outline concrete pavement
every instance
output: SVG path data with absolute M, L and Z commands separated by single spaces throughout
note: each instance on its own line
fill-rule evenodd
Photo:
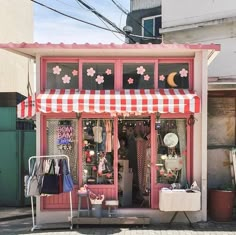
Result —
M 0 222 L 0 235 L 24 235 L 28 234 L 41 235 L 80 235 L 78 234 L 88 235 L 92 234 L 97 235 L 119 234 L 124 235 L 184 235 L 227 235 L 236 234 L 236 222 L 226 223 L 214 223 L 216 222 L 199 223 L 193 224 L 192 228 L 186 224 L 173 224 L 170 226 L 167 224 L 161 224 L 157 226 L 145 226 L 147 227 L 139 226 L 140 227 L 134 226 L 125 227 L 113 226 L 81 226 L 78 228 L 74 228 L 71 231 L 68 226 L 68 228 L 58 229 L 56 228 L 44 230 L 36 230 L 33 232 L 31 232 L 32 223 L 31 218 L 23 218 L 25 219 L 20 219 L 4 221 Z
M 69 227 L 58 228 L 62 226 L 56 225 L 51 229 L 45 229 L 35 230 L 31 233 L 32 224 L 31 211 L 30 207 L 28 208 L 0 208 L 0 235 L 24 235 L 28 234 L 41 235 L 56 235 L 54 234 L 63 235 L 77 235 L 81 234 L 86 235 L 86 234 L 105 235 L 109 234 L 136 235 L 196 235 L 227 235 L 236 234 L 236 221 L 229 222 L 225 223 L 218 223 L 213 221 L 209 221 L 205 223 L 194 223 L 192 227 L 187 224 L 172 223 L 172 225 L 166 224 L 162 224 L 155 226 L 149 225 L 151 226 L 108 226 L 104 225 L 100 226 L 93 226 L 89 225 L 76 227 L 74 227 L 71 231 Z
M 0 207 L 0 221 L 11 220 L 23 218 L 30 217 L 32 216 L 31 211 L 31 207 Z

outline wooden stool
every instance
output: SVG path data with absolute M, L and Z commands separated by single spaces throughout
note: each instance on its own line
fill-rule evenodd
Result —
M 118 207 L 119 203 L 119 201 L 117 200 L 107 200 L 106 199 L 105 204 L 108 208 L 108 216 L 111 217 L 113 213 L 114 214 L 115 214 L 114 210 Z
M 88 212 L 88 217 L 90 214 L 90 208 L 89 199 L 89 195 L 88 191 L 87 193 L 79 193 L 78 191 L 78 217 L 80 216 L 80 212 L 84 212 L 82 211 Z M 85 209 L 81 209 L 81 204 L 82 198 L 85 198 L 86 200 L 87 208 Z

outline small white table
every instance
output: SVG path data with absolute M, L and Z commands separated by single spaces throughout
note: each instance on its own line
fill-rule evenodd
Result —
M 105 204 L 108 208 L 108 216 L 111 217 L 113 213 L 114 215 L 115 213 L 115 209 L 117 209 L 119 204 L 119 201 L 117 200 L 107 200 L 106 199 Z
M 191 226 L 191 222 L 189 218 L 186 213 L 188 211 L 199 211 L 201 208 L 201 192 L 199 191 L 188 191 L 180 189 L 172 189 L 174 190 L 166 189 L 161 189 L 159 193 L 159 207 L 160 211 L 168 212 L 172 211 L 175 212 L 172 218 L 171 219 L 170 223 L 172 223 L 176 216 L 178 212 L 183 212 L 187 219 Z

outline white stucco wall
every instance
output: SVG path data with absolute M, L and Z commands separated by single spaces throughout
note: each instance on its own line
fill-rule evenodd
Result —
M 208 72 L 208 77 L 231 78 L 236 78 L 236 69 L 235 65 L 236 57 L 236 1 L 232 0 L 225 1 L 215 0 L 201 0 L 197 1 L 189 0 L 179 0 L 177 5 L 174 0 L 166 0 L 162 2 L 162 16 L 163 22 L 162 26 L 164 43 L 191 43 L 189 44 L 200 43 L 206 44 L 215 43 L 221 45 L 221 52 L 209 67 Z M 210 24 L 206 24 L 210 20 L 216 20 Z M 201 22 L 200 26 L 195 24 Z M 172 27 L 174 28 L 167 28 Z
M 213 43 L 221 45 L 221 50 L 219 54 L 210 65 L 208 68 L 208 77 L 232 78 L 236 78 L 236 66 L 235 68 L 236 54 L 236 22 L 232 23 L 219 25 L 208 27 L 208 26 L 200 28 L 194 29 L 183 30 L 170 33 L 163 34 L 164 43 L 188 43 L 192 44 L 199 43 L 208 44 Z
M 27 42 L 33 42 L 33 5 L 31 1 L 26 1 L 12 0 L 10 1 L 1 1 L 0 14 L 0 25 L 1 31 L 0 38 L 0 42 L 3 43 L 16 42 L 14 43 Z M 26 96 L 27 96 L 27 88 L 28 70 L 28 66 L 30 71 L 29 74 L 32 90 L 34 87 L 33 80 L 32 61 L 28 62 L 28 59 L 18 55 L 1 50 L 0 53 L 0 78 L 0 92 L 18 92 Z
M 146 1 L 140 0 L 130 0 L 130 11 L 133 11 L 141 9 L 147 9 L 157 7 L 161 5 L 161 0 L 144 0 Z
M 219 0 L 181 0 L 177 1 L 173 0 L 163 0 L 162 3 L 162 28 L 175 26 L 194 23 L 222 18 L 228 17 L 232 17 L 236 15 L 236 0 L 229 0 L 225 1 Z

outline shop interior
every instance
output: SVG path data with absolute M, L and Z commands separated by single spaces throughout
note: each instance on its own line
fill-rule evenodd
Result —
M 150 146 L 151 142 L 150 137 L 150 118 L 140 119 L 132 119 L 127 118 L 125 119 L 119 119 L 118 130 L 119 145 L 118 154 L 118 186 L 119 204 L 121 208 L 150 208 L 150 181 L 151 180 L 150 173 L 150 168 L 151 150 Z

